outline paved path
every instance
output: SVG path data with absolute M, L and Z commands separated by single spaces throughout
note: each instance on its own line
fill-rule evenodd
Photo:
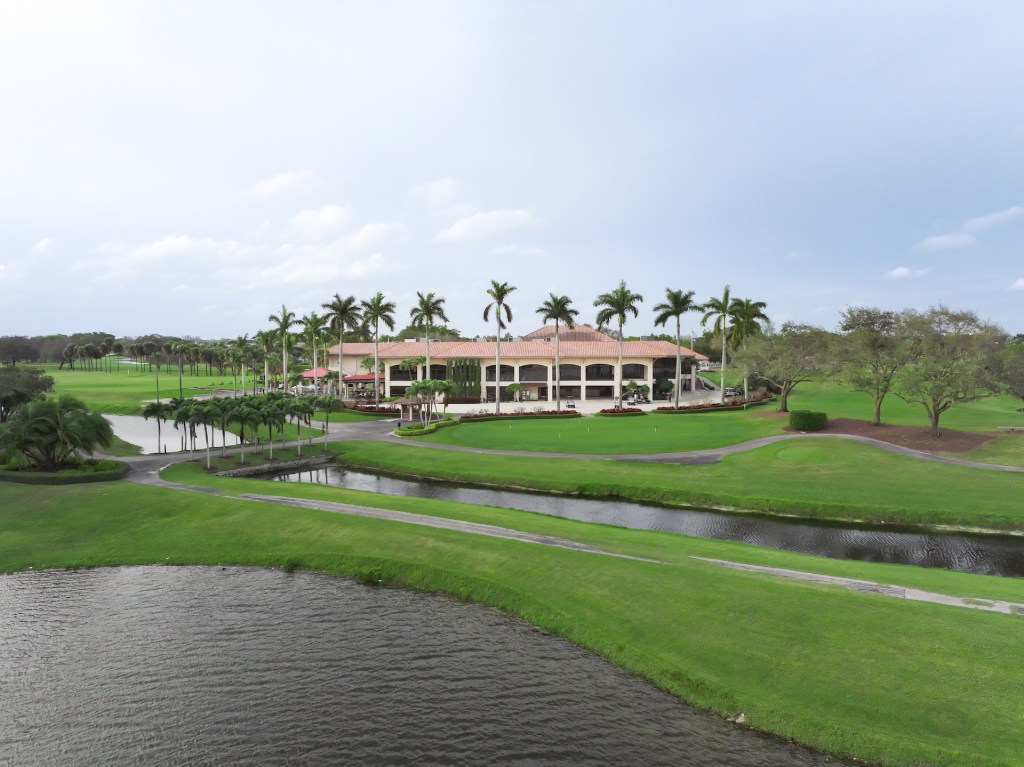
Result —
M 875 582 L 767 566 L 763 566 L 697 556 L 691 558 L 734 569 L 767 574 L 799 580 L 838 586 L 860 592 L 876 593 L 884 596 L 964 608 L 1020 615 L 1024 615 L 1024 604 L 987 599 L 957 597 L 934 592 Z
M 759 438 L 719 448 L 691 451 L 633 454 L 594 454 L 524 451 L 489 449 L 433 443 L 413 438 L 398 438 L 405 444 L 426 448 L 486 454 L 532 457 L 590 459 L 692 465 L 703 465 L 716 463 L 724 456 L 755 449 L 781 441 L 809 438 L 840 439 L 849 440 L 872 446 L 885 451 L 923 460 L 967 467 L 1012 472 L 1024 472 L 1024 466 L 1010 466 L 972 461 L 965 459 L 937 455 L 862 436 L 830 433 L 794 433 Z M 385 439 L 390 435 L 371 437 L 371 439 Z

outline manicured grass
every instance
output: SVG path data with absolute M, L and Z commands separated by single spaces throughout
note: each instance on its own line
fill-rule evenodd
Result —
M 378 570 L 390 582 L 449 593 L 504 609 L 591 649 L 691 701 L 732 717 L 744 711 L 749 725 L 826 749 L 885 764 L 1006 766 L 1019 762 L 1019 691 L 1024 688 L 1024 666 L 1011 660 L 1019 657 L 1021 618 L 918 603 L 724 569 L 689 558 L 693 554 L 853 576 L 960 594 L 1024 601 L 1024 582 L 903 567 L 842 562 L 654 532 L 626 530 L 510 511 L 315 487 L 204 477 L 193 465 L 174 468 L 179 477 L 211 482 L 229 490 L 311 495 L 379 504 L 421 513 L 445 514 L 557 535 L 665 562 L 655 564 L 389 522 L 125 483 L 63 488 L 0 487 L 0 570 L 141 563 L 295 565 L 356 576 Z
M 757 410 L 723 413 L 697 413 L 682 415 L 670 415 L 653 412 L 643 418 L 611 418 L 589 417 L 574 419 L 533 419 L 501 421 L 470 422 L 423 437 L 423 441 L 477 448 L 597 454 L 619 453 L 624 454 L 686 451 L 720 447 L 768 435 L 782 433 L 783 420 L 764 416 Z
M 396 473 L 474 483 L 495 484 L 598 497 L 614 497 L 681 506 L 724 507 L 830 520 L 851 520 L 928 527 L 943 525 L 1024 531 L 1024 510 L 1020 502 L 1024 488 L 1024 474 L 959 467 L 890 454 L 868 446 L 828 438 L 802 438 L 732 455 L 715 464 L 693 466 L 582 459 L 549 459 L 447 451 L 381 442 L 355 441 L 332 444 L 347 464 Z

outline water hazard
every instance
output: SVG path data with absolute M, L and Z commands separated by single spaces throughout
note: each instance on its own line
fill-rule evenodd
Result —
M 323 575 L 249 569 L 140 567 L 18 574 L 0 578 L 0 680 L 6 715 L 0 718 L 0 763 L 22 767 L 215 764 L 390 765 L 688 765 L 692 767 L 809 767 L 844 764 L 756 734 L 693 709 L 647 683 L 565 641 L 482 607 L 409 591 L 378 589 Z
M 146 419 L 140 416 L 104 414 L 104 418 L 111 422 L 114 433 L 122 440 L 141 447 L 144 454 L 154 454 L 162 452 L 177 452 L 189 449 L 184 440 L 188 427 L 175 428 L 172 420 L 164 421 L 158 431 L 155 419 Z M 231 446 L 239 444 L 239 438 L 235 433 L 225 431 L 223 435 L 219 429 L 208 428 L 211 449 L 219 448 L 225 444 Z M 196 444 L 196 450 L 206 450 L 206 443 L 202 426 L 197 429 L 198 438 Z
M 662 507 L 640 504 L 458 486 L 446 483 L 403 480 L 329 465 L 317 470 L 278 475 L 274 479 L 317 483 L 403 496 L 422 497 L 519 509 L 590 522 L 597 522 L 630 528 L 665 531 L 698 537 L 737 541 L 755 545 L 842 559 L 917 565 L 993 575 L 1024 577 L 1024 540 L 1012 537 L 954 534 L 927 534 L 799 522 L 755 516 Z

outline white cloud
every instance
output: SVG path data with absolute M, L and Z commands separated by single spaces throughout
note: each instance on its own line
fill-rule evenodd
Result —
M 1006 224 L 1024 215 L 1024 207 L 1019 206 L 1015 206 L 1005 210 L 969 219 L 964 225 L 963 230 L 970 232 L 983 232 Z
M 356 232 L 344 239 L 344 243 L 352 250 L 365 250 L 373 248 L 399 235 L 405 229 L 402 223 L 371 223 L 365 225 Z
M 432 207 L 441 207 L 453 203 L 459 191 L 457 182 L 449 177 L 443 177 L 431 182 L 414 187 L 411 191 L 413 196 L 422 200 Z
M 498 210 L 478 213 L 459 219 L 449 227 L 440 231 L 434 238 L 436 242 L 451 244 L 486 239 L 522 230 L 536 225 L 538 221 L 530 211 L 522 209 L 514 210 Z
M 901 266 L 893 269 L 883 274 L 883 278 L 888 279 L 902 279 L 910 276 L 910 269 Z
M 547 254 L 544 249 L 536 247 L 529 247 L 517 245 L 503 245 L 494 248 L 492 252 L 496 255 L 510 255 L 535 258 L 543 257 Z
M 1024 290 L 1024 277 L 1018 279 L 1008 288 L 1011 290 Z
M 971 234 L 963 232 L 956 232 L 946 234 L 926 237 L 914 246 L 914 250 L 925 251 L 949 250 L 966 248 L 975 244 L 975 237 Z
M 352 210 L 349 206 L 328 205 L 320 209 L 302 211 L 292 216 L 288 225 L 289 230 L 299 238 L 308 241 L 320 239 L 335 232 L 348 223 L 352 215 Z
M 912 270 L 906 267 L 901 266 L 886 272 L 881 276 L 885 279 L 902 279 L 910 277 L 922 277 L 928 274 L 932 269 L 926 268 Z
M 931 251 L 961 249 L 973 246 L 977 241 L 976 235 L 980 234 L 1005 225 L 1024 215 L 1024 206 L 1014 206 L 1005 210 L 991 213 L 969 219 L 957 230 L 944 234 L 926 237 L 914 245 L 914 250 Z
M 118 253 L 126 249 L 126 245 L 122 241 L 115 239 L 108 239 L 95 248 L 91 249 L 91 252 L 110 254 Z
M 284 172 L 261 180 L 252 186 L 242 191 L 241 196 L 248 199 L 264 200 L 281 194 L 307 190 L 314 186 L 316 179 L 316 173 L 311 170 L 294 170 Z
M 42 253 L 46 251 L 54 244 L 54 240 L 48 238 L 44 238 L 39 240 L 32 249 L 31 253 Z

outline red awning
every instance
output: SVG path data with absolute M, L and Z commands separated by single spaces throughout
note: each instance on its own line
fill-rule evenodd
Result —
M 307 379 L 322 378 L 326 376 L 329 371 L 325 368 L 319 367 L 321 368 L 311 369 L 302 372 L 302 377 Z
M 373 374 L 361 374 L 359 375 L 348 375 L 344 377 L 344 382 L 371 382 L 375 379 Z M 385 376 L 383 374 L 379 374 L 377 378 L 382 380 Z

